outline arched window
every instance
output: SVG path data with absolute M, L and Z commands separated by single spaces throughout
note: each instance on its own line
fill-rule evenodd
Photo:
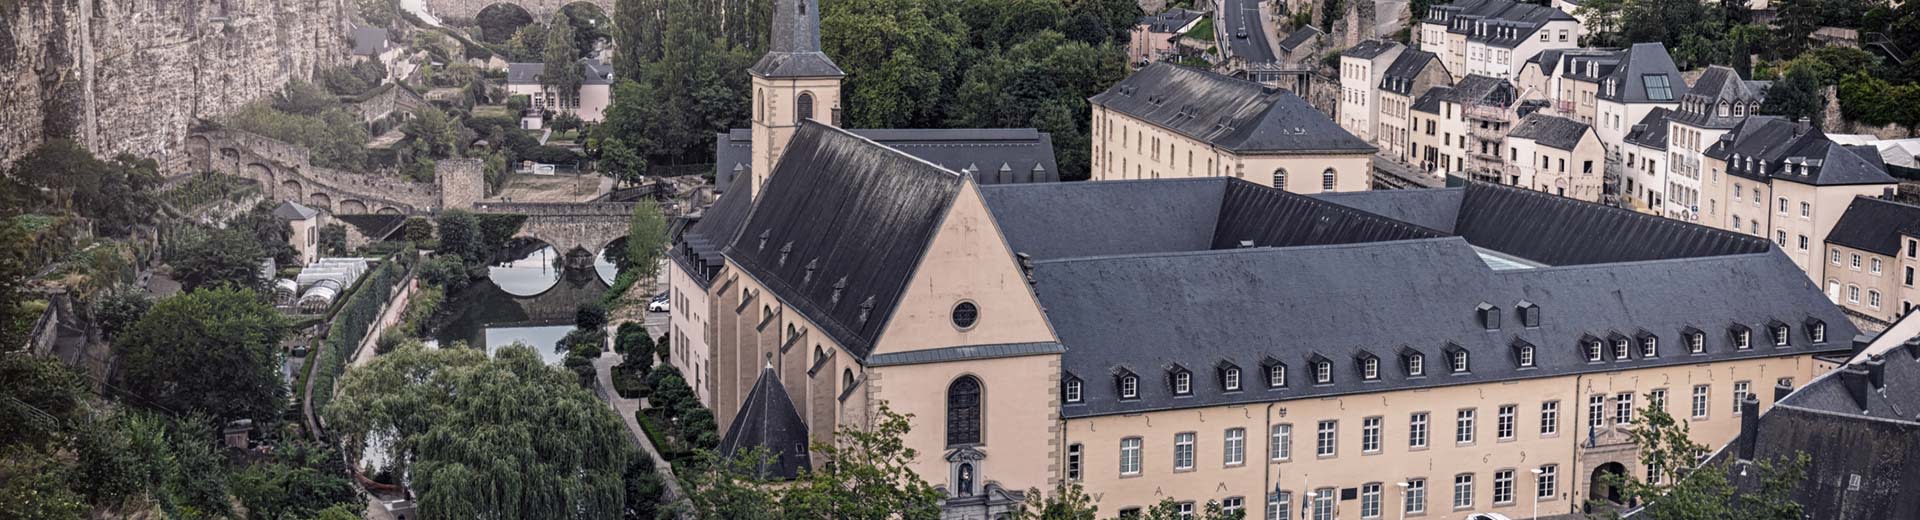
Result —
M 1336 181 L 1336 175 L 1335 170 L 1331 168 L 1328 168 L 1323 171 L 1322 182 L 1322 189 L 1325 191 L 1331 191 L 1335 189 Z
M 952 446 L 975 445 L 981 444 L 981 401 L 982 389 L 979 379 L 970 375 L 961 377 L 950 384 L 947 396 L 947 445 Z
M 1287 171 L 1283 168 L 1279 168 L 1274 171 L 1273 176 L 1273 187 L 1284 191 L 1286 186 Z
M 755 98 L 756 103 L 755 110 L 755 120 L 764 120 L 765 108 L 767 98 L 764 89 L 759 89 Z
M 855 377 L 853 371 L 849 368 L 843 370 L 843 385 L 841 391 L 844 393 L 852 388 L 855 382 Z
M 805 120 L 813 118 L 813 112 L 814 101 L 811 93 L 804 92 L 800 94 L 796 104 L 798 120 Z

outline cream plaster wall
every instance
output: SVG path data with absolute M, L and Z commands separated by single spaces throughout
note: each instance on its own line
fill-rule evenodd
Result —
M 1025 277 L 969 175 L 965 180 L 919 263 L 900 301 L 877 338 L 874 354 L 962 346 L 1057 341 Z M 962 302 L 973 302 L 979 310 L 976 324 L 964 330 L 952 322 L 953 309 Z
M 982 444 L 970 446 L 987 455 L 976 470 L 982 484 L 995 480 L 1007 489 L 1024 491 L 1029 488 L 1050 489 L 1059 470 L 1058 420 L 1059 354 L 952 362 L 874 367 L 870 382 L 876 409 L 882 401 L 894 412 L 912 415 L 912 430 L 901 440 L 921 454 L 910 467 L 929 483 L 955 490 L 950 463 L 943 458 L 955 447 L 946 444 L 946 396 L 949 385 L 966 374 L 979 378 L 982 384 Z
M 688 383 L 701 404 L 711 409 L 715 408 L 713 379 L 703 370 L 712 365 L 713 354 L 712 345 L 708 340 L 710 333 L 708 318 L 715 310 L 706 288 L 701 287 L 677 260 L 667 262 L 670 303 L 669 321 L 670 345 L 669 363 L 689 378 Z M 696 385 L 692 377 L 693 373 L 702 376 Z M 722 271 L 720 277 L 728 277 L 728 272 Z M 656 334 L 663 331 L 649 331 Z
M 753 96 L 752 119 L 753 147 L 750 174 L 755 177 L 751 187 L 755 199 L 799 125 L 798 100 L 803 93 L 813 96 L 813 120 L 833 125 L 839 124 L 835 115 L 840 109 L 840 78 L 766 78 L 754 76 L 752 80 Z
M 1265 186 L 1273 186 L 1275 171 L 1284 167 L 1289 174 L 1283 189 L 1298 193 L 1318 193 L 1323 191 L 1322 172 L 1331 167 L 1337 178 L 1332 191 L 1364 191 L 1371 187 L 1371 152 L 1274 154 L 1237 154 L 1185 136 L 1125 114 L 1095 106 L 1093 110 L 1094 133 L 1093 153 L 1095 157 L 1092 175 L 1093 180 L 1151 179 L 1232 176 Z

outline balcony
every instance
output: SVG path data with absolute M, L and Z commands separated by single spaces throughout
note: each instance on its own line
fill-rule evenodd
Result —
M 1465 107 L 1464 114 L 1469 121 L 1486 121 L 1502 123 L 1512 122 L 1513 118 L 1512 112 L 1505 107 L 1496 105 L 1469 105 Z

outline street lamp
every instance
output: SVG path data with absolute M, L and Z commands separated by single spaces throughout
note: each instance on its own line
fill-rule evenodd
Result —
M 1535 477 L 1536 487 L 1533 500 L 1533 508 L 1531 519 L 1538 519 L 1538 508 L 1540 497 L 1539 489 L 1540 483 L 1540 476 L 1543 472 L 1543 470 L 1539 468 L 1534 468 L 1529 470 Z
M 1399 515 L 1400 520 L 1405 520 L 1406 513 L 1409 505 L 1410 498 L 1407 494 L 1410 486 L 1410 482 L 1405 481 L 1395 482 L 1396 487 L 1400 488 L 1402 497 L 1402 506 Z

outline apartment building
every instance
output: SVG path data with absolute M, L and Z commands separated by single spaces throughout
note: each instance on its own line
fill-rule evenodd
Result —
M 1823 283 L 1821 245 L 1856 196 L 1877 196 L 1896 184 L 1871 147 L 1856 149 L 1836 144 L 1811 125 L 1770 116 L 1749 116 L 1712 143 L 1704 154 L 1708 172 L 1724 171 L 1729 228 L 1770 239 L 1816 283 Z M 1686 125 L 1676 125 L 1678 133 Z
M 576 73 L 581 76 L 578 88 L 571 92 L 564 92 L 555 89 L 546 77 L 546 66 L 542 63 L 508 63 L 507 90 L 509 95 L 523 95 L 529 98 L 529 108 L 542 110 L 549 113 L 569 113 L 586 122 L 597 122 L 603 119 L 606 108 L 610 105 L 614 71 L 611 64 L 588 58 L 579 60 Z
M 1232 177 L 1297 193 L 1367 190 L 1371 184 L 1371 160 L 1377 149 L 1344 129 L 1291 92 L 1220 74 L 1163 63 L 1153 63 L 1092 98 L 1092 180 L 1164 179 L 1208 177 Z
M 1381 85 L 1391 66 L 1406 49 L 1404 45 L 1394 42 L 1379 40 L 1366 40 L 1342 52 L 1340 60 L 1340 102 L 1337 114 L 1337 120 L 1341 127 L 1363 140 L 1380 143 Z
M 1667 175 L 1670 184 L 1699 186 L 1698 202 L 1683 205 L 1667 204 L 1666 213 L 1675 217 L 1717 227 L 1761 235 L 1761 215 L 1745 205 L 1756 203 L 1759 187 L 1735 181 L 1725 174 L 1725 166 L 1708 166 L 1706 150 L 1717 143 L 1732 129 L 1757 112 L 1764 101 L 1768 82 L 1743 80 L 1731 67 L 1709 66 L 1682 97 L 1682 101 L 1669 115 Z M 1729 198 L 1736 186 L 1743 190 L 1742 201 Z
M 1618 145 L 1634 125 L 1655 109 L 1672 109 L 1676 107 L 1681 96 L 1685 95 L 1688 87 L 1664 45 L 1658 42 L 1634 44 L 1618 53 L 1617 63 L 1607 75 L 1600 79 L 1595 103 L 1596 119 L 1592 124 L 1601 141 L 1607 144 L 1608 160 L 1613 163 L 1624 163 L 1624 155 Z
M 1619 196 L 1616 200 L 1620 207 L 1657 215 L 1668 216 L 1665 205 L 1667 198 L 1667 172 L 1669 123 L 1667 119 L 1671 111 L 1665 108 L 1654 108 L 1633 125 L 1621 141 L 1622 166 L 1618 174 Z M 1686 220 L 1696 213 L 1687 208 L 1685 214 L 1678 211 L 1670 217 Z M 1697 197 L 1686 208 L 1698 204 Z
M 1888 327 L 1906 314 L 1920 298 L 1915 288 L 1916 269 L 1920 269 L 1920 206 L 1881 198 L 1860 196 L 1854 198 L 1825 238 L 1826 260 L 1823 266 L 1826 292 L 1831 299 L 1854 315 L 1881 327 Z
M 1512 109 L 1516 100 L 1516 92 L 1508 81 L 1490 76 L 1468 75 L 1452 87 L 1435 87 L 1411 106 L 1410 143 L 1418 159 L 1412 163 L 1422 170 L 1440 176 L 1450 173 L 1497 183 L 1504 165 L 1505 137 L 1516 118 Z
M 1431 6 L 1419 25 L 1420 49 L 1438 54 L 1457 80 L 1473 73 L 1511 80 L 1517 76 L 1526 60 L 1544 50 L 1577 47 L 1583 29 L 1573 17 L 1556 8 L 1507 0 L 1463 0 L 1448 4 Z
M 1435 86 L 1451 87 L 1451 78 L 1434 53 L 1406 48 L 1387 68 L 1377 87 L 1379 132 L 1374 141 L 1383 155 L 1408 164 L 1416 164 L 1416 158 L 1410 142 L 1411 130 L 1412 104 Z
M 1604 148 L 1592 128 L 1587 124 L 1556 116 L 1534 113 L 1522 120 L 1509 132 L 1506 143 L 1508 155 L 1502 183 L 1590 202 L 1599 202 L 1602 195 Z
M 1206 13 L 1177 7 L 1173 7 L 1157 15 L 1144 16 L 1138 19 L 1130 35 L 1127 49 L 1130 63 L 1140 64 L 1173 58 L 1178 54 L 1177 39 L 1195 27 L 1202 20 L 1206 18 Z

